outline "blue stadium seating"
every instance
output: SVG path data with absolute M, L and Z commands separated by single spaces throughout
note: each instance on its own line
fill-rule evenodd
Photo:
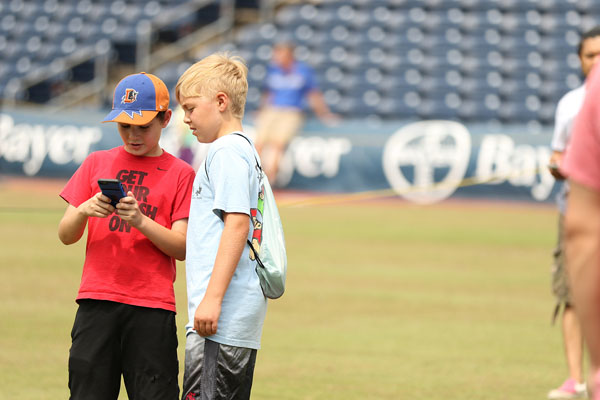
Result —
M 189 2 L 189 0 L 112 0 L 13 0 L 0 3 L 0 61 L 9 67 L 2 68 L 0 76 L 0 100 L 6 99 L 7 93 L 4 89 L 22 86 L 22 80 L 37 72 L 37 67 L 45 68 L 56 60 L 70 60 L 80 49 L 95 50 L 101 53 L 106 52 L 106 44 L 113 48 L 114 62 L 134 62 L 137 42 L 136 30 L 138 25 L 160 16 L 162 10 Z M 53 77 L 46 83 L 42 82 L 29 92 L 36 93 L 17 93 L 17 98 L 38 102 L 45 102 L 53 93 L 42 93 L 45 88 L 53 88 L 59 86 L 53 81 L 63 79 L 62 75 Z M 67 74 L 68 79 L 75 80 L 85 76 L 94 78 L 94 64 L 84 61 Z M 185 17 L 163 29 L 176 31 L 185 24 L 202 24 L 203 13 L 196 13 Z
M 565 92 L 581 84 L 580 68 L 575 53 L 580 34 L 600 19 L 600 1 L 592 0 L 331 0 L 323 2 L 298 3 L 280 7 L 273 21 L 241 27 L 232 39 L 210 47 L 205 52 L 228 49 L 244 57 L 249 67 L 248 111 L 258 107 L 261 85 L 274 41 L 287 38 L 296 42 L 298 58 L 314 66 L 327 101 L 334 110 L 346 116 L 378 117 L 383 119 L 406 118 L 458 118 L 466 122 L 490 120 L 525 123 L 533 121 L 549 125 L 553 123 L 553 111 L 558 100 Z M 189 0 L 80 0 L 15 0 L 0 4 L 0 91 L 40 65 L 47 65 L 57 58 L 68 57 L 81 47 L 95 46 L 101 38 L 110 42 L 121 62 L 130 62 L 137 39 L 135 33 L 140 21 L 150 21 L 167 9 Z M 170 63 L 155 71 L 172 88 L 181 72 L 203 53 L 183 61 Z

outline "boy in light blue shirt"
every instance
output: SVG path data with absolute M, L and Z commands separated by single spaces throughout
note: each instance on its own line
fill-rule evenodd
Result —
M 194 181 L 187 235 L 186 263 L 189 323 L 186 327 L 186 348 L 183 399 L 249 399 L 257 350 L 260 346 L 260 341 L 267 303 L 261 289 L 255 262 L 251 258 L 247 240 L 252 240 L 254 229 L 260 229 L 262 220 L 251 221 L 252 210 L 257 208 L 260 184 L 257 164 L 258 156 L 254 147 L 242 131 L 242 120 L 247 91 L 247 69 L 241 59 L 223 54 L 213 54 L 192 65 L 180 78 L 175 89 L 176 96 L 185 113 L 184 120 L 200 143 L 211 143 L 205 162 L 201 165 Z

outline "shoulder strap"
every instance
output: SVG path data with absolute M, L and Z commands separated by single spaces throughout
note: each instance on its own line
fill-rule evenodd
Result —
M 245 136 L 237 132 L 234 132 L 232 133 L 243 138 L 250 144 L 253 150 L 254 150 L 254 147 L 249 139 Z M 260 164 L 257 159 L 255 153 L 254 155 L 255 161 L 260 171 L 262 171 L 261 165 Z
M 253 253 L 256 261 L 259 266 L 260 267 L 264 269 L 265 267 L 262 261 L 259 256 L 259 254 L 254 247 L 251 241 L 247 239 L 247 244 L 249 245 L 250 249 Z M 245 139 L 250 145 L 253 151 L 254 151 L 254 147 L 248 138 L 241 134 L 236 132 L 232 133 Z M 260 172 L 262 172 L 262 169 L 260 164 L 257 159 L 255 154 L 254 154 L 256 165 Z
M 251 241 L 247 239 L 247 243 L 254 254 L 257 262 L 260 267 L 265 268 L 263 264 L 258 255 L 258 253 L 255 249 Z M 233 132 L 233 134 L 237 135 L 245 139 L 250 145 L 253 151 L 254 151 L 254 147 L 248 138 L 241 134 L 236 132 Z M 254 155 L 255 161 L 258 169 L 262 172 L 262 168 L 255 154 Z M 208 180 L 210 179 L 209 177 L 207 163 L 205 159 L 204 163 L 205 167 L 205 172 Z
M 232 134 L 239 136 L 243 138 L 249 143 L 253 150 L 254 150 L 254 147 L 250 141 L 247 137 L 237 132 L 233 132 Z M 258 169 L 262 172 L 262 168 L 255 154 L 253 154 L 255 159 L 256 164 Z M 205 171 L 207 178 L 208 179 L 209 179 L 208 168 L 206 160 L 204 162 L 205 167 Z

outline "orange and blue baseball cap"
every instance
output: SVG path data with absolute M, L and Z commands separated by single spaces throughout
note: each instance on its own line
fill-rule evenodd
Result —
M 102 122 L 116 122 L 134 125 L 145 125 L 151 122 L 159 112 L 168 110 L 169 106 L 169 92 L 164 82 L 154 75 L 142 72 L 136 74 L 128 75 L 119 82 L 115 89 L 114 93 L 112 110 Z

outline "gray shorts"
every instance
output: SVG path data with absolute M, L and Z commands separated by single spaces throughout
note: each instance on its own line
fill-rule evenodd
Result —
M 182 400 L 215 400 L 219 399 L 238 400 L 249 400 L 253 379 L 254 368 L 256 360 L 257 350 L 253 349 L 224 345 L 204 338 L 194 332 L 189 332 L 186 337 L 185 366 L 183 384 L 183 391 Z

